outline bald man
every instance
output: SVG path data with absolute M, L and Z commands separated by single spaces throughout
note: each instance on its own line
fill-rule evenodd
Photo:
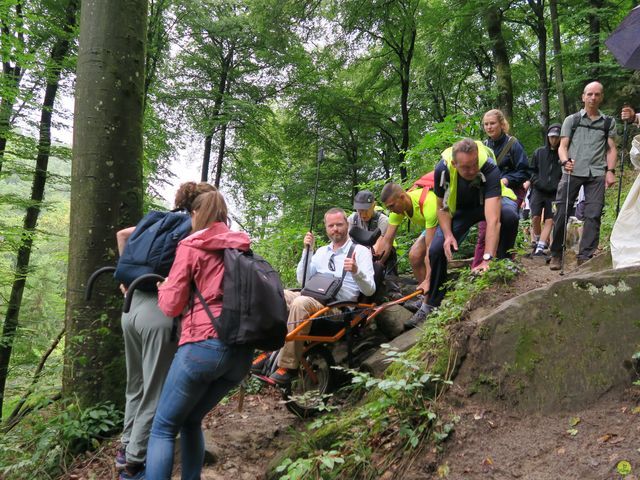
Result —
M 582 96 L 584 107 L 580 111 L 565 118 L 561 130 L 561 139 L 558 151 L 559 161 L 563 168 L 563 173 L 557 192 L 553 239 L 551 247 L 552 260 L 550 266 L 552 270 L 560 270 L 563 251 L 564 230 L 566 225 L 566 208 L 568 195 L 568 206 L 573 205 L 581 187 L 584 187 L 585 199 L 584 227 L 577 257 L 578 265 L 592 257 L 598 246 L 602 211 L 604 206 L 605 190 L 616 183 L 615 169 L 617 157 L 617 152 L 614 139 L 616 135 L 616 125 L 614 119 L 603 114 L 599 109 L 604 97 L 603 85 L 597 81 L 586 84 Z

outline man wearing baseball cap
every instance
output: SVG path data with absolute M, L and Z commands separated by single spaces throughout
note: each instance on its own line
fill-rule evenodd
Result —
M 532 254 L 534 258 L 545 258 L 544 251 L 548 248 L 549 240 L 553 226 L 553 216 L 552 205 L 555 200 L 559 182 L 562 176 L 562 168 L 559 162 L 558 149 L 560 142 L 561 126 L 558 122 L 548 127 L 545 145 L 535 150 L 530 162 L 532 174 L 531 181 L 531 193 L 530 206 L 532 218 L 532 226 L 536 243 Z M 544 227 L 541 221 L 544 214 Z
M 368 190 L 362 190 L 355 195 L 353 206 L 355 212 L 348 217 L 349 230 L 355 226 L 368 231 L 373 231 L 378 227 L 382 235 L 374 247 L 374 252 L 377 251 L 376 246 L 381 245 L 381 241 L 386 233 L 389 223 L 388 217 L 378 208 L 376 208 L 376 204 L 374 196 L 372 192 Z M 386 273 L 395 272 L 396 257 L 395 248 L 393 248 L 390 256 L 385 259 L 385 265 L 388 266 Z

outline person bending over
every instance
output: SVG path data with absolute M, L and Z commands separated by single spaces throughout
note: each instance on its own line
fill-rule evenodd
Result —
M 508 258 L 516 240 L 519 218 L 515 194 L 500 181 L 500 172 L 496 164 L 490 160 L 493 156 L 493 152 L 480 142 L 465 138 L 443 152 L 442 158 L 435 168 L 435 186 L 434 191 L 437 198 L 438 217 L 439 225 L 429 250 L 431 273 L 429 305 L 439 306 L 445 294 L 444 284 L 447 278 L 447 264 L 472 226 L 481 221 L 486 221 L 486 239 L 482 262 L 473 270 L 482 271 L 489 269 L 493 258 Z

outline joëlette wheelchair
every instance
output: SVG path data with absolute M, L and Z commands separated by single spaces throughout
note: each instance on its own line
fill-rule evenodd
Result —
M 362 298 L 357 301 L 342 301 L 330 303 L 312 314 L 287 334 L 286 341 L 297 341 L 305 343 L 297 377 L 288 385 L 278 385 L 268 377 L 278 368 L 278 352 L 272 352 L 259 372 L 253 371 L 252 375 L 260 380 L 281 390 L 287 410 L 301 417 L 308 417 L 323 410 L 328 396 L 346 381 L 346 374 L 332 367 L 337 366 L 356 368 L 389 339 L 368 327 L 377 316 L 391 306 L 401 304 L 423 292 L 418 289 L 410 294 L 396 300 L 384 302 L 378 305 L 368 298 Z M 348 232 L 354 241 L 370 248 L 374 245 L 380 234 L 379 230 L 370 232 L 354 227 Z M 370 298 L 375 299 L 380 297 L 383 281 L 383 267 L 376 265 L 376 294 Z M 301 333 L 310 323 L 312 327 L 308 334 Z

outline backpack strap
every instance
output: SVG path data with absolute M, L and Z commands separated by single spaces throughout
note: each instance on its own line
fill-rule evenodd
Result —
M 604 126 L 604 133 L 605 147 L 606 149 L 606 144 L 608 143 L 609 133 L 610 128 L 612 123 L 612 117 L 604 115 L 604 119 L 605 117 Z
M 369 222 L 368 229 L 370 231 L 374 231 L 378 226 L 380 216 L 380 212 L 375 210 L 374 214 Z
M 570 143 L 572 139 L 574 135 L 574 134 L 580 123 L 581 117 L 580 112 L 579 112 L 572 114 L 572 124 L 571 131 L 569 137 L 569 141 Z
M 499 166 L 503 159 L 507 156 L 513 145 L 517 140 L 517 138 L 513 136 L 510 136 L 509 139 L 505 145 L 496 159 L 496 164 Z
M 203 306 L 204 309 L 211 321 L 211 322 L 215 330 L 215 318 L 210 309 L 202 294 L 198 288 L 193 280 L 192 285 L 193 289 L 196 295 Z
M 355 249 L 356 246 L 353 242 L 349 249 L 345 258 L 350 258 L 352 255 Z M 343 281 L 345 277 L 347 272 L 344 270 L 344 266 L 341 278 L 342 278 Z
M 580 127 L 591 129 L 600 130 L 604 130 L 604 139 L 605 147 L 608 142 L 609 135 L 609 131 L 611 127 L 612 121 L 612 117 L 603 114 L 604 122 L 603 129 L 596 127 L 589 126 L 580 124 L 581 118 L 580 111 L 572 115 L 572 126 L 569 138 L 570 143 L 572 139 L 577 128 Z
M 421 195 L 419 199 L 419 205 L 420 211 L 423 217 L 424 217 L 424 204 L 426 200 L 428 194 L 430 190 L 428 187 L 424 187 L 423 186 Z

